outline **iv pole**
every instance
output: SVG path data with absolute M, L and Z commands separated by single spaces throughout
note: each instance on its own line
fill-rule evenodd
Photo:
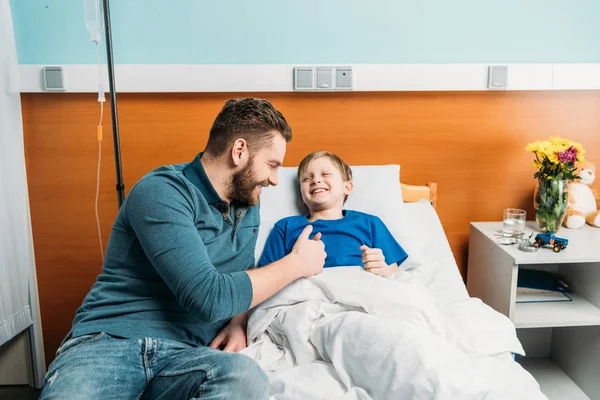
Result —
M 122 172 L 118 124 L 117 105 L 115 82 L 114 77 L 114 67 L 112 49 L 111 27 L 110 18 L 109 0 L 102 0 L 103 4 L 106 42 L 107 60 L 111 109 L 112 117 L 113 136 L 116 174 L 116 185 L 118 204 L 119 209 L 124 201 L 124 188 L 122 174 Z

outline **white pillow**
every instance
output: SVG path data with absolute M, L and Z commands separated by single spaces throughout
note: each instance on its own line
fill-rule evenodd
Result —
M 385 223 L 393 234 L 399 230 L 401 225 L 405 219 L 400 181 L 400 165 L 383 165 L 381 166 L 352 166 L 354 187 L 344 207 L 350 209 L 376 215 Z M 258 263 L 268 237 L 275 223 L 281 219 L 289 216 L 306 214 L 307 212 L 300 195 L 299 185 L 296 176 L 298 167 L 284 167 L 279 170 L 279 185 L 264 188 L 261 195 L 260 206 L 261 222 L 255 252 L 255 261 Z
M 409 260 L 405 261 L 402 266 L 412 259 L 419 266 L 414 271 L 417 275 L 419 281 L 427 287 L 437 302 L 443 304 L 467 298 L 469 297 L 439 217 L 431 204 L 424 200 L 413 203 L 404 204 L 404 217 L 403 221 L 393 220 L 388 226 L 393 235 L 410 256 Z M 404 269 L 411 268 L 407 264 Z

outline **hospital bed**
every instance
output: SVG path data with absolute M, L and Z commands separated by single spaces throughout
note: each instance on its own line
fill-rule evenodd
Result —
M 402 264 L 404 276 L 396 283 L 367 273 L 359 267 L 330 268 L 315 277 L 296 282 L 259 307 L 250 316 L 248 331 L 249 347 L 243 352 L 258 361 L 271 379 L 271 399 L 375 399 L 400 398 L 423 399 L 546 399 L 534 378 L 514 360 L 514 354 L 525 354 L 511 321 L 468 294 L 435 209 L 437 202 L 437 185 L 412 186 L 401 183 L 399 165 L 353 166 L 354 188 L 344 207 L 373 214 L 381 218 L 398 241 L 408 251 L 409 259 Z M 261 223 L 255 256 L 258 261 L 271 228 L 280 218 L 304 213 L 296 178 L 296 167 L 280 168 L 278 186 L 266 188 L 261 197 Z M 327 313 L 346 302 L 355 304 L 349 308 Z M 424 329 L 423 334 L 402 336 L 407 332 Z M 320 301 L 318 292 L 329 299 Z M 375 317 L 368 316 L 366 311 L 379 315 Z M 359 322 L 368 317 L 374 322 Z M 380 336 L 373 338 L 377 330 Z

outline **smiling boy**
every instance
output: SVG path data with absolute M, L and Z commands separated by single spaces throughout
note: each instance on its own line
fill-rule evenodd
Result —
M 309 211 L 308 215 L 293 216 L 282 219 L 276 223 L 268 238 L 258 266 L 260 267 L 273 263 L 287 255 L 292 249 L 296 239 L 307 225 L 312 225 L 314 234 L 311 238 L 323 240 L 327 254 L 324 268 L 344 266 L 363 266 L 369 272 L 388 278 L 392 277 L 398 270 L 398 266 L 408 258 L 407 254 L 394 238 L 381 220 L 376 216 L 356 211 L 344 209 L 344 203 L 353 189 L 352 170 L 341 158 L 328 152 L 321 151 L 310 154 L 303 159 L 298 168 L 298 180 L 303 201 Z

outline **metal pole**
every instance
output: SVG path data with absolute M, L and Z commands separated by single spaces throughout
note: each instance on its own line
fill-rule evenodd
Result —
M 107 61 L 109 80 L 110 99 L 112 116 L 112 120 L 116 176 L 116 186 L 119 209 L 124 201 L 124 188 L 122 174 L 118 125 L 116 90 L 114 76 L 114 68 L 112 50 L 111 28 L 110 15 L 109 0 L 103 0 L 103 4 L 106 41 Z

